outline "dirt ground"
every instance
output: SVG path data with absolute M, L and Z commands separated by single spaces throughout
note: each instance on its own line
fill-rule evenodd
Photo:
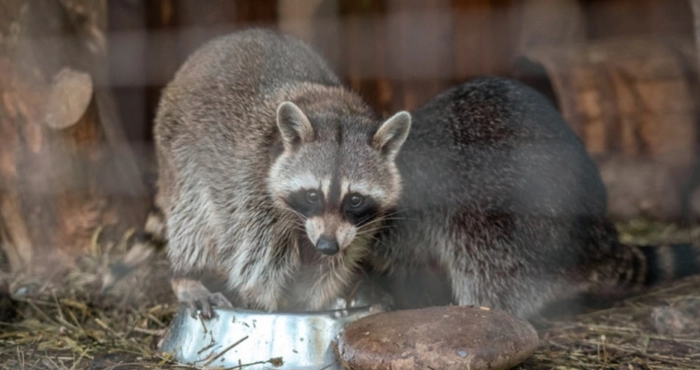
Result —
M 158 342 L 178 307 L 167 285 L 167 263 L 162 259 L 128 277 L 113 291 L 106 295 L 99 293 L 99 274 L 123 247 L 106 245 L 93 250 L 102 251 L 84 257 L 72 272 L 48 281 L 33 281 L 18 275 L 2 275 L 3 288 L 0 292 L 0 369 L 187 369 L 191 367 L 178 364 L 168 355 L 157 351 Z M 540 347 L 531 358 L 520 365 L 518 369 L 617 369 L 621 370 L 656 369 L 700 369 L 700 275 L 660 286 L 643 294 L 613 304 L 607 308 L 583 313 L 576 316 L 539 319 L 534 322 L 540 336 Z M 696 240 L 700 230 L 636 221 L 618 225 L 624 242 L 653 243 Z

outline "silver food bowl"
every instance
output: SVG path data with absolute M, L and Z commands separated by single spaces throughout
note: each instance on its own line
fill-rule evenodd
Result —
M 371 304 L 379 303 L 385 306 L 391 302 L 387 296 L 377 300 L 375 295 L 372 303 L 367 301 L 370 295 L 357 294 L 353 300 L 341 299 L 329 311 L 303 312 L 268 312 L 218 308 L 214 309 L 216 316 L 208 320 L 204 320 L 199 317 L 192 318 L 188 307 L 181 306 L 160 345 L 160 350 L 172 353 L 179 362 L 200 367 L 213 367 L 238 368 L 249 370 L 258 369 L 338 370 L 342 368 L 336 357 L 332 346 L 338 335 L 346 325 L 353 321 L 377 312 L 379 306 Z

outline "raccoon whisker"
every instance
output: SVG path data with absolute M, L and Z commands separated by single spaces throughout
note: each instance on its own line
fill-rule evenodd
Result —
M 305 221 L 309 218 L 299 212 L 293 209 L 289 208 L 289 211 L 300 217 L 300 218 Z
M 404 220 L 409 220 L 416 221 L 420 220 L 416 218 L 398 217 L 381 217 L 381 221 L 387 221 L 392 220 L 390 221 L 398 220 L 396 221 Z
M 407 210 L 397 210 L 399 211 L 395 211 L 387 213 L 382 215 L 382 217 L 387 218 L 395 218 L 393 217 L 398 216 L 400 217 L 396 219 L 418 220 L 416 218 L 406 217 L 402 217 L 407 214 Z
M 374 235 L 370 234 L 363 235 L 363 237 L 365 237 L 367 241 L 367 249 L 371 248 L 371 246 L 377 243 L 381 244 L 383 246 L 387 246 L 387 244 L 378 237 Z
M 383 220 L 412 220 L 417 221 L 420 219 L 415 218 L 401 217 L 384 217 Z
M 370 236 L 368 236 L 369 244 L 377 244 L 385 248 L 390 248 L 388 244 L 378 238 Z
M 381 219 L 374 220 L 358 227 L 358 231 L 359 231 L 363 230 L 369 226 L 385 221 L 402 220 L 411 220 L 413 219 L 401 218 L 379 218 Z M 380 227 L 389 227 L 391 226 L 383 225 Z
M 370 221 L 364 224 L 363 225 L 362 223 L 368 219 L 370 218 L 366 218 L 358 221 L 361 225 L 360 228 L 380 222 L 384 221 L 386 219 L 383 217 L 378 217 L 377 219 Z
M 366 226 L 375 223 L 390 220 L 417 220 L 417 219 L 402 217 L 394 217 L 397 215 L 402 212 L 394 212 L 384 215 L 382 215 L 362 226 Z M 360 220 L 360 224 L 361 223 L 369 219 L 369 217 L 364 219 Z
M 374 221 L 369 222 L 358 227 L 358 231 L 365 229 L 370 226 L 384 226 L 384 224 L 382 222 L 386 220 L 382 218 L 383 219 L 372 220 Z
M 363 231 L 380 229 L 385 228 L 390 228 L 393 226 L 386 224 L 383 223 L 379 224 L 369 224 L 363 225 L 356 230 L 359 232 L 363 232 Z
M 380 217 L 384 218 L 387 218 L 392 217 L 398 215 L 399 215 L 406 212 L 405 210 L 400 210 L 402 211 L 397 211 L 386 213 L 388 214 L 384 214 Z
M 374 234 L 378 231 L 384 229 L 390 228 L 390 226 L 384 225 L 376 225 L 375 227 L 371 228 L 358 228 L 356 232 L 357 237 L 358 236 L 363 235 L 370 235 Z
M 406 212 L 406 210 L 394 210 L 385 214 L 383 215 L 386 216 L 390 216 Z
M 397 212 L 393 212 L 388 214 L 378 216 L 376 219 L 372 220 L 366 224 L 365 225 L 371 224 L 373 223 L 380 222 L 389 217 L 393 216 Z M 368 220 L 374 216 L 369 216 L 359 220 L 359 223 L 362 223 Z
M 361 230 L 358 230 L 357 235 L 367 235 L 376 233 L 378 231 L 391 228 L 391 226 L 380 226 L 378 227 L 366 230 L 365 229 Z

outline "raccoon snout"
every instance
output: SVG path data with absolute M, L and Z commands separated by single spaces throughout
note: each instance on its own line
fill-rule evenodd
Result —
M 317 250 L 324 254 L 329 255 L 333 255 L 339 252 L 339 246 L 336 239 L 332 237 L 323 235 L 317 240 L 316 246 Z

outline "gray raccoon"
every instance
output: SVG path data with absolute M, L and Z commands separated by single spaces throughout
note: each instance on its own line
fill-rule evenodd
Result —
M 621 245 L 614 225 L 608 220 L 606 192 L 596 166 L 579 139 L 548 100 L 533 90 L 517 82 L 498 78 L 482 78 L 445 91 L 412 113 L 412 130 L 395 161 L 404 184 L 401 198 L 383 230 L 369 260 L 379 274 L 389 278 L 389 290 L 395 294 L 399 308 L 448 303 L 485 305 L 506 310 L 523 317 L 531 317 L 555 302 L 582 297 L 621 297 L 658 282 L 699 272 L 698 249 L 689 245 L 654 247 Z M 443 284 L 447 294 L 435 294 Z
M 230 305 L 221 293 L 212 293 L 199 281 L 202 275 L 211 271 L 225 273 L 228 286 L 244 307 L 268 310 L 283 308 L 304 309 L 321 309 L 343 294 L 369 249 L 372 234 L 362 230 L 395 205 L 401 190 L 401 183 L 394 160 L 410 129 L 410 114 L 401 111 L 383 122 L 359 97 L 343 86 L 319 56 L 299 40 L 272 31 L 251 29 L 215 39 L 199 49 L 185 63 L 164 91 L 158 109 L 154 128 L 159 171 L 155 204 L 163 213 L 173 289 L 180 301 L 200 308 L 204 317 L 211 315 L 211 305 Z M 126 256 L 143 255 L 146 242 Z M 122 275 L 130 267 L 122 267 L 112 275 Z M 105 279 L 106 285 L 113 284 L 115 276 Z M 132 258 L 130 266 L 146 258 Z

